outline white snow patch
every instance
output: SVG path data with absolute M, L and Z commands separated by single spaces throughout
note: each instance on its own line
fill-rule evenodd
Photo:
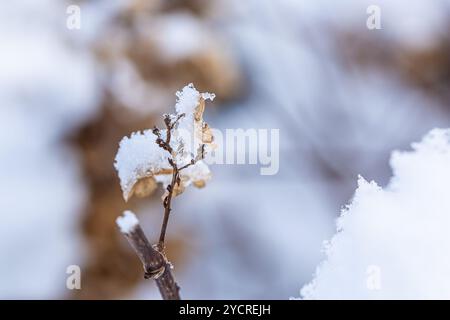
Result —
M 127 199 L 134 185 L 137 181 L 139 177 L 149 176 L 154 172 L 156 172 L 169 165 L 167 161 L 168 153 L 161 148 L 156 143 L 156 137 L 151 130 L 146 130 L 143 132 L 133 132 L 130 137 L 124 137 L 119 144 L 119 150 L 115 159 L 115 167 L 118 172 L 119 177 L 124 196 Z
M 395 174 L 386 188 L 381 188 L 374 182 L 367 182 L 360 176 L 353 201 L 350 205 L 343 209 L 341 216 L 337 221 L 337 233 L 326 247 L 327 260 L 318 267 L 314 280 L 300 291 L 305 299 L 450 299 L 450 236 L 448 230 L 450 223 L 450 198 L 448 193 L 450 189 L 450 130 L 434 129 L 419 143 L 412 143 L 413 151 L 405 152 L 393 151 L 390 162 Z
M 139 223 L 139 222 L 136 216 L 133 212 L 127 210 L 123 212 L 123 216 L 119 216 L 116 220 L 116 223 L 120 229 L 121 233 L 129 233 L 133 231 Z
M 180 91 L 176 93 L 177 98 L 177 102 L 175 108 L 178 114 L 185 113 L 186 116 L 193 115 L 195 109 L 198 105 L 199 98 L 201 97 L 206 100 L 208 99 L 213 101 L 215 97 L 215 94 L 206 92 L 201 94 L 197 91 L 192 83 L 190 83 Z

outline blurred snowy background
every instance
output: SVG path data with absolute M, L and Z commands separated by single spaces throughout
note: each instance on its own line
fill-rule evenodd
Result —
M 299 295 L 300 288 L 311 279 L 316 266 L 323 258 L 322 243 L 334 234 L 334 220 L 355 189 L 358 174 L 383 184 L 392 176 L 388 164 L 391 149 L 405 149 L 432 128 L 450 126 L 450 1 L 446 0 L 346 0 L 342 1 L 262 0 L 185 0 L 94 0 L 90 1 L 22 0 L 2 4 L 0 12 L 0 298 L 160 298 L 153 283 L 142 279 L 141 265 L 113 223 L 123 209 L 133 209 L 139 216 L 149 237 L 155 240 L 163 213 L 158 193 L 148 200 L 136 199 L 125 205 L 112 163 L 120 138 L 132 131 L 152 127 L 175 104 L 175 91 L 192 81 L 200 91 L 216 92 L 217 99 L 204 114 L 214 128 L 280 128 L 280 172 L 274 176 L 259 176 L 259 167 L 252 165 L 212 165 L 213 178 L 204 190 L 190 190 L 176 199 L 168 233 L 168 250 L 184 298 L 283 299 Z M 69 291 L 66 287 L 66 267 L 75 264 L 82 268 L 82 290 Z M 369 30 L 366 26 L 368 5 L 380 6 L 382 30 Z M 81 29 L 66 28 L 67 7 L 74 4 L 81 8 Z

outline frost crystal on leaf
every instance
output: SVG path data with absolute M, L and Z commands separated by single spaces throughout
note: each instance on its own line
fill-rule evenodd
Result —
M 333 237 L 326 251 L 327 259 L 317 268 L 315 279 L 301 290 L 302 298 L 313 299 L 450 299 L 450 257 L 450 235 L 449 231 L 450 219 L 450 129 L 434 129 L 419 143 L 412 143 L 412 151 L 405 152 L 393 151 L 390 161 L 394 174 L 386 188 L 381 188 L 374 182 L 368 182 L 361 177 L 352 203 L 344 209 L 337 222 L 338 233 Z
M 175 113 L 168 115 L 168 119 L 175 124 L 171 132 L 170 146 L 173 152 L 162 149 L 157 142 L 157 135 L 151 130 L 132 133 L 130 137 L 124 137 L 120 143 L 114 164 L 119 176 L 121 186 L 125 200 L 129 199 L 132 195 L 145 196 L 153 192 L 157 183 L 161 183 L 165 188 L 171 182 L 172 168 L 168 161 L 169 157 L 173 159 L 178 168 L 194 163 L 180 172 L 181 182 L 174 195 L 180 194 L 188 185 L 192 184 L 197 187 L 202 187 L 211 176 L 208 166 L 201 160 L 206 153 L 212 149 L 213 138 L 209 127 L 203 120 L 203 115 L 206 99 L 213 100 L 216 95 L 209 93 L 199 93 L 191 83 L 180 91 L 176 93 L 177 99 L 175 106 Z M 162 140 L 166 139 L 167 133 L 166 128 L 158 131 Z

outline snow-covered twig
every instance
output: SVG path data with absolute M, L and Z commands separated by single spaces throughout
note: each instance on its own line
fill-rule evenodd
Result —
M 197 152 L 197 156 L 179 168 L 172 155 L 174 152 L 170 145 L 171 141 L 172 131 L 180 119 L 186 115 L 183 113 L 176 116 L 173 122 L 168 114 L 163 118 L 166 126 L 166 137 L 164 141 L 161 136 L 161 131 L 156 127 L 154 127 L 153 132 L 157 137 L 156 141 L 159 146 L 171 155 L 168 159 L 168 162 L 172 168 L 172 176 L 170 184 L 166 188 L 166 194 L 163 200 L 164 212 L 164 216 L 159 238 L 158 247 L 158 251 L 164 252 L 165 246 L 165 236 L 171 209 L 171 203 L 175 188 L 181 188 L 181 179 L 180 177 L 181 171 L 196 163 L 196 162 L 204 159 L 204 150 L 206 145 L 202 143 Z
M 118 218 L 117 223 L 121 231 L 125 235 L 143 263 L 146 277 L 155 278 L 163 299 L 179 299 L 179 290 L 168 267 L 170 263 L 166 260 L 165 249 L 165 237 L 171 210 L 172 199 L 183 192 L 185 188 L 191 184 L 197 187 L 203 187 L 210 176 L 209 168 L 203 161 L 206 152 L 212 148 L 213 137 L 211 131 L 202 118 L 206 99 L 214 100 L 214 95 L 209 93 L 200 93 L 190 84 L 177 93 L 176 113 L 164 115 L 165 129 L 154 128 L 143 132 L 132 133 L 131 137 L 124 137 L 120 143 L 119 151 L 116 156 L 115 166 L 118 172 L 125 200 L 129 199 L 132 195 L 147 196 L 155 189 L 157 183 L 162 183 L 165 188 L 163 199 L 164 214 L 158 244 L 152 247 L 147 240 L 134 214 L 125 211 L 124 216 Z
M 116 221 L 122 233 L 125 236 L 143 264 L 145 273 L 144 276 L 147 279 L 151 278 L 155 280 L 163 299 L 166 300 L 180 300 L 179 287 L 175 281 L 171 271 L 171 265 L 163 254 L 151 246 L 142 229 L 136 216 L 131 211 L 125 211 L 123 216 L 118 217 Z

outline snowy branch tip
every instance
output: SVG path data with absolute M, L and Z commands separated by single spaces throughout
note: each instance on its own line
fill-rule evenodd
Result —
M 139 224 L 139 222 L 136 216 L 133 212 L 129 211 L 124 211 L 122 216 L 120 216 L 116 219 L 116 223 L 122 233 L 127 234 L 131 233 Z
M 206 100 L 213 100 L 215 95 L 211 93 L 201 93 L 195 89 L 192 83 L 176 93 L 175 113 L 163 116 L 166 129 L 149 129 L 132 133 L 129 137 L 124 137 L 120 142 L 114 165 L 118 173 L 124 198 L 128 200 L 132 195 L 147 196 L 155 190 L 157 184 L 161 183 L 165 188 L 169 184 L 173 167 L 170 163 L 171 160 L 178 168 L 187 167 L 181 173 L 179 187 L 175 195 L 183 192 L 184 188 L 191 184 L 198 187 L 203 186 L 210 177 L 210 172 L 208 167 L 202 160 L 205 154 L 214 148 L 212 134 L 210 128 L 203 120 L 203 114 Z M 166 140 L 170 143 L 165 144 Z

